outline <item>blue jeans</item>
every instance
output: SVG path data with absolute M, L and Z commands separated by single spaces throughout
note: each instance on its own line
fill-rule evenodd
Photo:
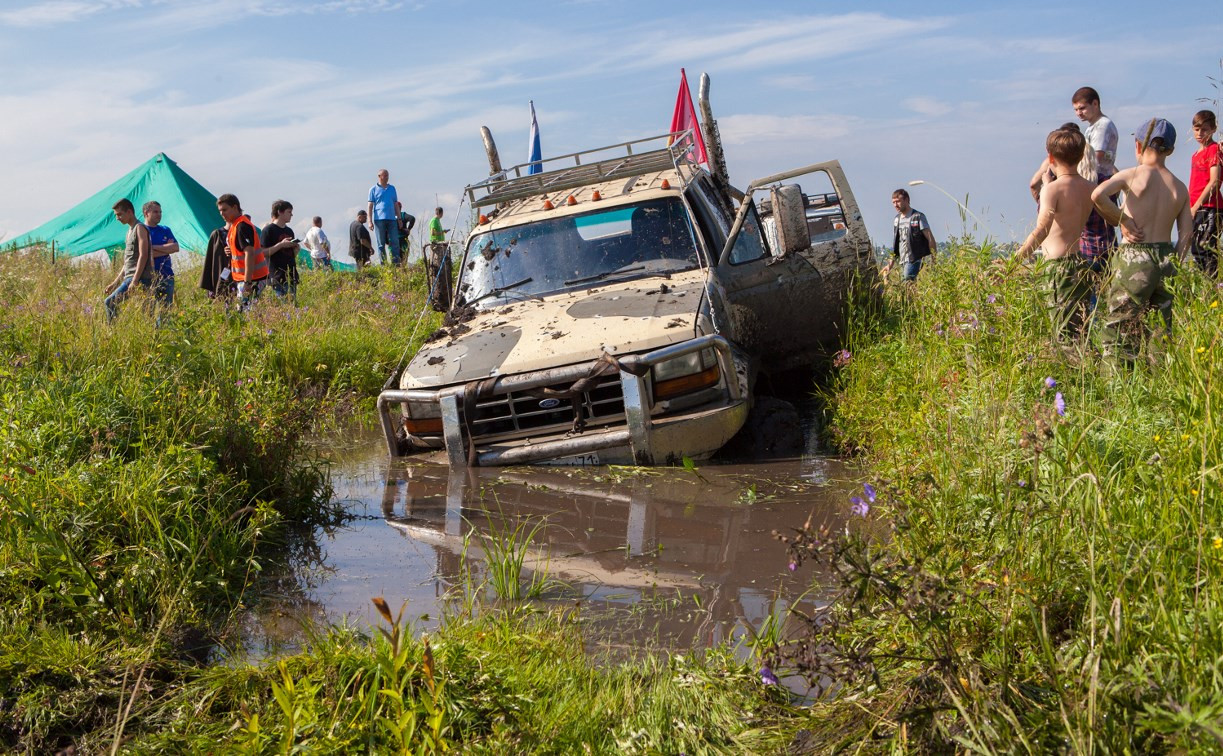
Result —
M 108 321 L 113 320 L 118 314 L 118 305 L 126 298 L 127 294 L 133 283 L 133 276 L 127 276 L 114 291 L 105 298 L 104 303 L 107 314 Z M 138 282 L 138 285 L 146 287 L 149 285 L 147 281 Z
M 153 291 L 156 301 L 168 307 L 172 305 L 175 291 L 175 279 L 173 275 L 169 276 L 165 276 L 157 275 L 155 279 Z
M 911 281 L 915 280 L 922 266 L 922 260 L 920 259 L 904 264 L 902 281 Z
M 398 223 L 397 219 L 376 219 L 374 223 L 376 228 L 378 248 L 381 263 L 386 265 L 386 246 L 390 247 L 392 264 L 400 265 L 400 251 L 399 244 Z

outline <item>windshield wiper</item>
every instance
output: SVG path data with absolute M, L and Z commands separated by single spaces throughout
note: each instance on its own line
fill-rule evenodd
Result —
M 465 304 L 472 305 L 484 299 L 489 297 L 503 294 L 509 291 L 524 285 L 533 281 L 533 277 L 528 277 L 518 281 L 504 286 L 493 288 Z
M 643 270 L 645 269 L 645 265 L 636 265 L 638 266 L 627 267 L 590 276 L 564 281 L 563 285 L 570 285 L 594 281 L 602 280 L 611 276 L 616 275 Z

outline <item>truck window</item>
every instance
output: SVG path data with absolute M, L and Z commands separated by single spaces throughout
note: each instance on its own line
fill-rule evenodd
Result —
M 758 260 L 769 256 L 769 251 L 762 235 L 759 220 L 754 202 L 748 198 L 743 201 L 752 202 L 742 227 L 729 256 L 729 261 L 733 266 Z
M 847 232 L 847 226 L 843 208 L 839 197 L 828 173 L 824 171 L 817 171 L 803 178 L 808 232 L 812 244 L 836 240 L 845 236 Z
M 678 197 L 666 197 L 565 216 L 554 217 L 474 235 L 469 241 L 457 292 L 469 303 L 495 290 L 499 292 L 480 300 L 480 307 L 572 289 L 590 288 L 596 280 L 626 280 L 695 268 L 698 264 L 697 245 L 688 209 Z

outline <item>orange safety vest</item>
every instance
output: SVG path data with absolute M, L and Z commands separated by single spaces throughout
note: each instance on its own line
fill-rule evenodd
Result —
M 228 233 L 228 244 L 231 254 L 232 275 L 234 280 L 239 282 L 247 280 L 247 267 L 249 261 L 250 269 L 249 281 L 258 281 L 268 276 L 269 269 L 265 255 L 261 249 L 258 230 L 246 215 L 241 215 L 231 226 Z M 247 261 L 247 253 L 237 248 L 237 232 L 239 225 L 244 223 L 251 226 L 254 231 L 254 251 L 251 259 Z

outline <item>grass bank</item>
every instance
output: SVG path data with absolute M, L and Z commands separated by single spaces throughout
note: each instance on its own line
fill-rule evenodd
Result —
M 411 628 L 388 621 L 381 634 L 348 628 L 321 629 L 301 653 L 276 661 L 211 663 L 210 649 L 231 635 L 242 605 L 256 600 L 261 565 L 284 557 L 294 537 L 309 537 L 313 526 L 336 521 L 325 465 L 303 442 L 312 429 L 371 406 L 391 367 L 434 329 L 436 315 L 416 326 L 423 298 L 419 273 L 305 274 L 296 306 L 269 298 L 245 316 L 226 311 L 194 291 L 190 272 L 179 277 L 180 302 L 159 327 L 137 301 L 128 301 L 116 323 L 107 324 L 100 310 L 107 272 L 9 254 L 0 261 L 0 751 L 43 753 L 74 746 L 79 752 L 129 751 L 331 752 L 481 750 L 492 752 L 688 752 L 777 750 L 802 718 L 775 687 L 763 686 L 754 670 L 721 653 L 631 665 L 598 666 L 582 654 L 580 616 L 507 611 L 455 616 L 427 643 Z
M 1219 472 L 1223 443 L 1217 408 L 1223 405 L 1223 291 L 1193 269 L 1174 278 L 1176 331 L 1133 370 L 1110 371 L 1089 351 L 1058 348 L 1030 278 L 998 276 L 987 247 L 965 246 L 923 273 L 913 290 L 889 288 L 880 311 L 859 311 L 831 393 L 833 435 L 842 449 L 861 454 L 876 477 L 877 494 L 867 516 L 892 525 L 888 538 L 868 542 L 806 532 L 794 550 L 799 558 L 832 558 L 844 580 L 844 601 L 816 626 L 791 656 L 809 675 L 830 675 L 842 681 L 839 699 L 817 706 L 821 749 L 864 745 L 874 751 L 1196 752 L 1223 749 L 1223 497 Z

